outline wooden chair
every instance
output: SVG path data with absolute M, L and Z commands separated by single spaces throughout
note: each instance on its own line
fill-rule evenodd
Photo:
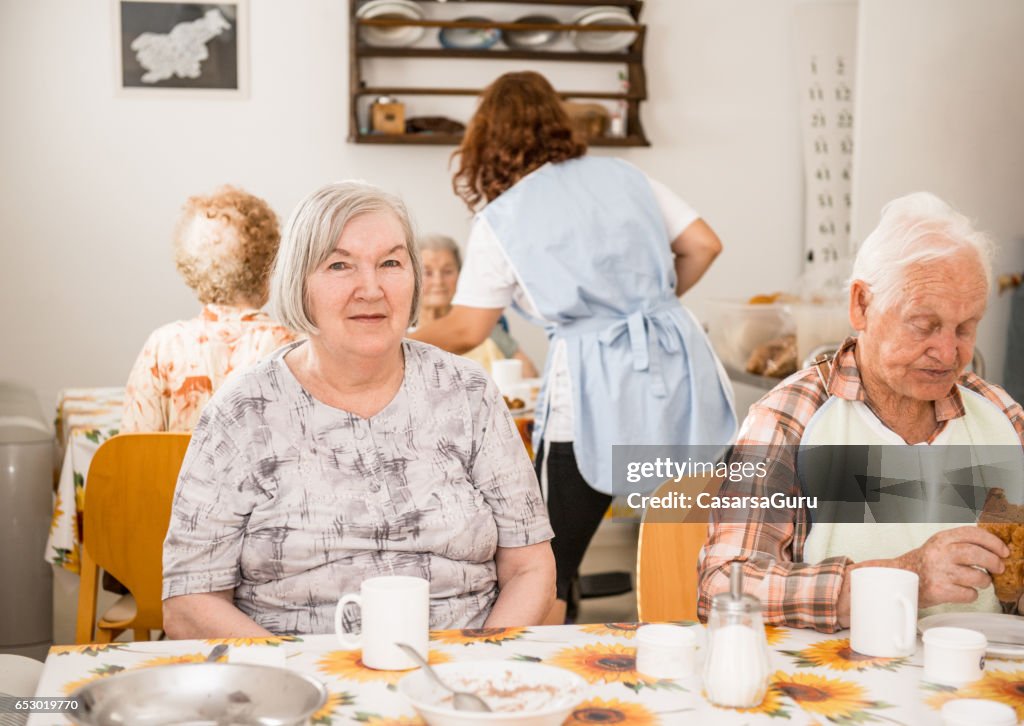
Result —
M 176 480 L 190 439 L 190 433 L 140 433 L 118 435 L 103 443 L 92 460 L 86 482 L 81 560 L 81 576 L 76 633 L 76 643 L 110 642 L 126 629 L 134 629 L 135 640 L 149 640 L 149 631 L 162 629 L 162 548 L 169 522 Z M 98 569 L 103 568 L 121 582 L 130 591 L 96 620 Z
M 637 602 L 639 620 L 646 622 L 697 620 L 697 562 L 700 551 L 707 539 L 708 529 L 706 517 L 696 510 L 692 510 L 693 521 L 684 521 L 678 510 L 648 509 L 640 528 L 637 557 Z M 679 483 L 667 482 L 653 496 L 663 496 L 670 492 L 685 492 L 692 497 L 711 483 L 707 480 L 690 479 Z

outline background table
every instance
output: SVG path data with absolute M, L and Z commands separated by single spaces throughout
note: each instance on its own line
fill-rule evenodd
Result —
M 124 394 L 124 387 L 66 389 L 60 393 L 57 406 L 56 433 L 62 463 L 57 482 L 53 516 L 44 558 L 48 562 L 78 574 L 82 513 L 87 473 L 93 456 L 101 443 L 117 433 L 120 424 Z
M 913 657 L 901 659 L 869 658 L 850 652 L 846 632 L 829 636 L 808 631 L 768 627 L 773 686 L 761 707 L 745 711 L 713 707 L 704 697 L 699 676 L 675 681 L 648 679 L 635 672 L 634 623 L 443 631 L 432 633 L 429 659 L 434 663 L 488 659 L 528 660 L 561 666 L 581 675 L 589 684 L 586 697 L 566 724 L 617 724 L 623 726 L 649 726 L 679 724 L 903 724 L 909 726 L 939 723 L 938 708 L 953 697 L 982 697 L 1008 703 L 1024 717 L 1024 663 L 989 660 L 983 680 L 959 690 L 921 682 L 921 646 Z M 343 650 L 333 636 L 271 638 L 266 645 L 284 650 L 286 666 L 322 680 L 330 692 L 330 701 L 312 721 L 319 726 L 349 724 L 368 726 L 414 726 L 421 723 L 394 687 L 403 673 L 370 670 L 361 664 L 359 651 Z M 244 641 L 194 640 L 83 646 L 56 646 L 51 649 L 36 697 L 65 697 L 85 683 L 128 669 L 202 661 L 216 643 Z M 29 721 L 30 726 L 65 724 L 64 716 L 36 714 Z

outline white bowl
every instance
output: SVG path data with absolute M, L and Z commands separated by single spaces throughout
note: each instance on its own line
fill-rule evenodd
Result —
M 585 696 L 586 685 L 583 679 L 567 670 L 537 663 L 514 661 L 471 661 L 442 664 L 433 667 L 443 682 L 458 690 L 474 692 L 485 700 L 494 710 L 490 713 L 456 711 L 451 705 L 450 694 L 433 684 L 424 672 L 419 670 L 402 679 L 398 685 L 398 691 L 407 698 L 422 718 L 431 726 L 476 726 L 493 723 L 505 726 L 560 726 Z M 516 690 L 517 694 L 501 697 L 499 690 Z

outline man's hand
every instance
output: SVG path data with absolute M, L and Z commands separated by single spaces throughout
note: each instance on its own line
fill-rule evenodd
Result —
M 1009 550 L 998 537 L 976 526 L 965 526 L 936 533 L 920 547 L 906 553 L 895 560 L 895 566 L 915 572 L 919 577 L 919 609 L 946 603 L 972 603 L 978 596 L 977 590 L 991 584 L 990 573 L 999 574 L 1004 570 L 1003 558 L 1009 557 Z

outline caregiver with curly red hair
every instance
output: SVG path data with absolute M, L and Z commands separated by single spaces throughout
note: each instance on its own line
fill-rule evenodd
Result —
M 537 467 L 553 527 L 558 601 L 547 622 L 563 621 L 573 579 L 588 545 L 612 499 L 612 446 L 618 444 L 725 444 L 733 438 L 736 424 L 729 385 L 699 324 L 679 303 L 678 297 L 698 281 L 722 249 L 717 235 L 684 201 L 632 165 L 619 159 L 588 156 L 552 86 L 534 71 L 502 75 L 485 90 L 459 150 L 453 189 L 476 214 L 469 241 L 467 257 L 449 315 L 422 327 L 411 336 L 461 354 L 483 342 L 508 305 L 547 330 L 550 343 L 534 433 Z

